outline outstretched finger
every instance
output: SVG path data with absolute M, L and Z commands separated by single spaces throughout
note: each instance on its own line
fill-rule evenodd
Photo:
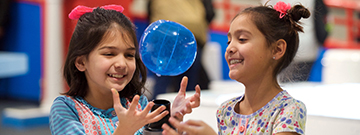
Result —
M 161 114 L 155 115 L 155 116 L 151 114 L 152 119 L 151 119 L 149 123 L 153 123 L 159 121 L 167 115 L 169 114 L 169 111 L 164 111 L 160 113 Z
M 201 89 L 199 85 L 195 85 L 197 86 L 195 88 L 196 92 L 190 100 L 191 102 L 191 107 L 193 108 L 201 106 L 200 105 L 200 97 Z
M 159 112 L 151 112 L 148 116 L 149 120 L 150 119 L 149 123 L 151 123 L 159 121 L 164 117 L 169 114 L 169 111 L 164 111 L 159 114 Z M 158 110 L 160 108 L 159 106 Z
M 111 89 L 111 90 L 113 97 L 113 105 L 116 112 L 119 112 L 125 109 L 125 108 L 122 107 L 120 100 L 120 96 L 118 91 L 114 88 Z
M 138 102 L 140 97 L 137 95 L 136 94 L 133 98 L 128 110 L 131 111 L 135 111 L 137 106 L 138 106 Z
M 154 102 L 149 102 L 145 108 L 144 108 L 143 112 L 147 113 L 146 114 L 151 111 L 152 108 L 154 104 Z
M 188 77 L 186 76 L 185 75 L 182 79 L 181 83 L 180 84 L 180 88 L 178 94 L 183 95 L 185 96 L 186 92 L 186 88 L 188 83 Z

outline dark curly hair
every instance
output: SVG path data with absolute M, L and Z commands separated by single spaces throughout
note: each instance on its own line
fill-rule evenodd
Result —
M 77 57 L 82 56 L 88 57 L 89 53 L 96 47 L 98 46 L 106 32 L 113 28 L 117 28 L 112 26 L 117 24 L 121 28 L 120 32 L 124 33 L 123 35 L 127 34 L 135 45 L 136 51 L 135 57 L 136 63 L 136 69 L 132 79 L 129 83 L 120 93 L 120 97 L 125 97 L 131 99 L 135 94 L 142 95 L 145 88 L 144 86 L 147 78 L 146 68 L 140 58 L 139 51 L 139 47 L 136 36 L 135 25 L 123 14 L 114 10 L 106 10 L 102 8 L 97 8 L 90 12 L 86 13 L 81 16 L 78 21 L 72 36 L 70 42 L 66 59 L 64 66 L 63 74 L 67 83 L 70 88 L 67 92 L 62 94 L 73 96 L 79 96 L 83 97 L 87 94 L 88 84 L 84 72 L 80 72 L 75 65 L 75 61 Z

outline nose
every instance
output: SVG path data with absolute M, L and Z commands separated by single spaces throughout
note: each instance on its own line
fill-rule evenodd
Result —
M 226 53 L 231 54 L 235 53 L 236 52 L 236 48 L 231 46 L 231 44 L 229 44 L 229 45 L 226 49 Z
M 118 56 L 117 60 L 116 58 L 114 64 L 115 69 L 125 69 L 127 64 L 126 65 L 126 61 L 125 57 L 121 56 Z

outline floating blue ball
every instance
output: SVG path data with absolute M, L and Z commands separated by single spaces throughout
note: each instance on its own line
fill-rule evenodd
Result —
M 158 21 L 151 23 L 145 30 L 140 40 L 140 45 L 139 49 L 141 58 L 146 67 L 151 71 L 155 73 L 159 76 L 161 75 L 172 76 L 178 75 L 183 73 L 190 68 L 194 61 L 196 56 L 197 48 L 197 44 L 194 36 L 192 32 L 188 29 L 182 25 L 178 23 L 166 20 L 158 20 Z

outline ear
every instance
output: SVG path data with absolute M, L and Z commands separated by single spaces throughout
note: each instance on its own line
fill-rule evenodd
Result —
M 283 57 L 286 51 L 287 45 L 286 41 L 283 39 L 279 39 L 278 42 L 277 40 L 273 46 L 273 56 L 274 60 L 278 60 Z
M 78 56 L 75 61 L 75 65 L 79 71 L 84 72 L 86 70 L 85 65 L 85 56 Z

